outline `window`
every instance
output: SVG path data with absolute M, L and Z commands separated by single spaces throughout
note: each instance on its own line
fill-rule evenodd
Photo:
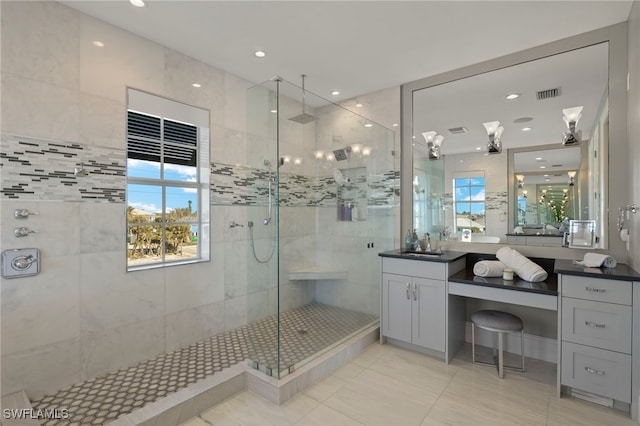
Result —
M 455 231 L 458 232 L 464 229 L 470 229 L 472 233 L 484 234 L 486 228 L 485 199 L 485 177 L 481 175 L 481 172 L 473 172 L 473 174 L 464 173 L 454 176 L 454 200 L 456 220 L 455 227 Z
M 127 142 L 127 262 L 128 270 L 198 261 L 209 260 L 208 235 L 209 212 L 209 144 L 208 111 L 130 89 L 128 93 Z

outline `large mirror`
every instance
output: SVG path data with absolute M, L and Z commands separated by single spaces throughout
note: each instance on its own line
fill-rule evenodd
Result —
M 471 232 L 471 241 L 561 246 L 563 233 L 571 220 L 595 220 L 599 248 L 606 248 L 606 209 L 608 125 L 609 42 L 602 42 L 458 79 L 412 91 L 412 141 L 413 145 L 412 226 L 421 235 L 428 232 L 443 238 L 458 238 Z

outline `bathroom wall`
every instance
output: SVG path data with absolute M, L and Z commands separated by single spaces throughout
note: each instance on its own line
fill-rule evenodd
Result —
M 628 106 L 628 120 L 627 143 L 629 148 L 628 165 L 628 179 L 630 187 L 628 202 L 640 204 L 640 170 L 637 166 L 640 162 L 640 145 L 639 141 L 640 129 L 640 1 L 636 0 L 633 4 L 628 23 L 628 61 L 629 71 Z M 630 246 L 629 262 L 636 270 L 640 271 L 640 213 L 636 213 L 628 223 L 631 237 Z
M 37 276 L 2 281 L 2 359 L 2 395 L 25 388 L 32 398 L 186 345 L 271 313 L 275 302 L 275 265 L 253 263 L 247 221 L 262 222 L 266 209 L 263 196 L 258 196 L 262 182 L 250 178 L 265 171 L 262 162 L 270 151 L 259 134 L 254 133 L 247 122 L 247 89 L 254 84 L 54 2 L 5 2 L 1 2 L 2 56 L 1 221 L 3 250 L 36 246 L 42 252 L 42 272 Z M 127 86 L 210 110 L 211 140 L 211 262 L 126 273 L 125 247 L 126 209 L 124 201 L 126 144 L 125 138 Z M 335 244 L 332 260 L 349 258 L 351 267 L 365 266 L 369 275 L 359 279 L 378 286 L 377 248 L 392 247 L 388 241 L 377 241 L 365 264 L 359 262 L 362 252 L 361 228 L 337 229 L 334 207 L 330 207 L 333 221 L 325 222 L 314 204 L 315 190 L 324 191 L 317 169 L 282 170 L 292 201 L 281 206 L 281 246 L 284 255 L 280 270 L 319 263 L 325 254 L 316 255 L 315 248 Z M 369 94 L 364 113 L 390 125 L 399 120 L 399 89 Z M 280 148 L 311 162 L 316 141 L 312 127 L 299 132 L 292 131 Z M 285 307 L 295 307 L 317 297 L 314 283 L 284 282 L 280 292 Z M 255 235 L 258 254 L 268 253 L 272 238 L 264 228 Z M 16 226 L 26 226 L 39 232 L 18 240 L 11 233 Z M 20 222 L 12 217 L 18 207 L 40 213 Z M 90 173 L 86 178 L 75 178 L 72 169 L 82 162 Z M 389 235 L 393 235 L 395 214 L 389 213 Z M 292 100 L 287 108 L 298 111 L 300 103 Z M 93 46 L 95 39 L 104 42 L 104 47 Z M 228 174 L 238 177 L 228 186 Z M 231 221 L 245 226 L 231 228 Z M 373 306 L 374 294 L 366 305 Z

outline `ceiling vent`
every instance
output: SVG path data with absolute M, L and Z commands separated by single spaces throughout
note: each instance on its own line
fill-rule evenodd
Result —
M 464 127 L 456 127 L 452 128 L 449 128 L 448 131 L 453 134 L 458 134 L 467 133 L 467 129 Z
M 538 91 L 536 92 L 536 96 L 537 100 L 542 100 L 556 97 L 560 96 L 560 89 L 559 87 L 557 88 L 547 89 Z

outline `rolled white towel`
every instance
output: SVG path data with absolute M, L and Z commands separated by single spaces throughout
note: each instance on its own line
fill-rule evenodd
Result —
M 516 226 L 513 231 L 514 234 L 524 234 L 524 231 L 522 226 Z
M 521 254 L 519 252 L 508 247 L 504 247 L 499 249 L 496 254 L 497 258 L 509 268 L 513 269 L 518 276 L 525 281 L 536 282 L 544 281 L 548 277 L 548 273 L 544 269 Z
M 500 261 L 483 260 L 483 261 L 476 262 L 473 268 L 474 275 L 482 277 L 501 277 L 505 268 L 505 264 Z
M 576 261 L 576 263 L 586 267 L 599 267 L 603 266 L 608 268 L 612 268 L 616 267 L 617 263 L 614 257 L 605 254 L 593 253 L 586 253 L 582 261 Z

